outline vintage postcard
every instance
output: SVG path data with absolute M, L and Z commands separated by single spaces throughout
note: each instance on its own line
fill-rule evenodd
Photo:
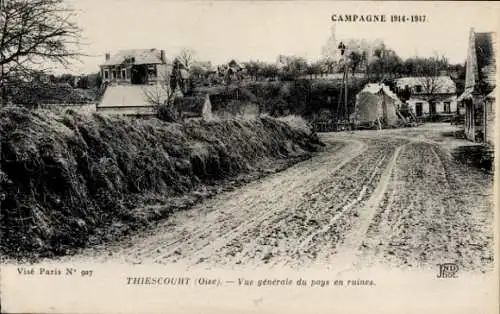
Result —
M 498 32 L 500 28 L 500 2 L 268 1 L 54 0 L 0 0 L 0 313 L 474 313 L 498 313 L 498 186 L 495 182 L 498 144 Z

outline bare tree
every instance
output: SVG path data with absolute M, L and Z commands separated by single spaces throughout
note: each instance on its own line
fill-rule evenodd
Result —
M 191 65 L 194 59 L 195 52 L 193 49 L 187 48 L 183 48 L 179 54 L 178 58 L 186 67 L 188 70 Z
M 171 122 L 177 121 L 179 115 L 174 105 L 174 101 L 177 94 L 177 81 L 174 74 L 176 72 L 170 72 L 166 70 L 160 75 L 161 79 L 157 84 L 148 85 L 143 88 L 143 92 L 146 98 L 146 101 L 153 106 L 156 113 L 161 119 Z
M 436 94 L 440 92 L 440 91 L 444 86 L 443 87 L 443 82 L 438 75 L 435 75 L 431 76 L 425 76 L 419 77 L 418 82 L 421 86 L 421 93 L 428 95 L 429 99 L 433 97 L 431 96 Z
M 448 60 L 444 56 L 440 57 L 436 55 L 436 56 L 429 58 L 424 59 L 422 63 L 418 67 L 417 72 L 419 75 L 418 84 L 422 87 L 420 92 L 429 103 L 430 107 L 431 114 L 435 114 L 435 103 L 439 100 L 440 96 L 443 92 L 446 87 L 445 85 L 446 81 L 442 79 L 441 75 L 443 71 L 447 69 L 448 64 Z
M 3 105 L 6 101 L 6 84 L 10 78 L 29 77 L 34 70 L 38 72 L 48 70 L 42 67 L 50 62 L 67 66 L 71 60 L 81 55 L 78 49 L 81 36 L 81 30 L 72 20 L 74 11 L 65 4 L 64 0 L 10 0 L 1 2 L 0 37 L 0 72 L 2 100 Z

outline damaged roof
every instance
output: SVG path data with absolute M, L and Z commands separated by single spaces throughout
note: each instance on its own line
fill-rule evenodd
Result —
M 431 89 L 433 94 L 451 94 L 456 93 L 456 85 L 454 81 L 448 76 L 424 76 L 420 77 L 407 77 L 396 79 L 397 89 L 404 89 L 407 85 L 409 88 L 413 88 L 419 85 L 422 86 L 422 94 L 426 94 L 426 88 Z
M 388 86 L 384 84 L 373 83 L 369 83 L 365 85 L 365 86 L 360 92 L 360 93 L 364 93 L 379 94 L 384 93 L 391 98 L 395 100 L 397 101 L 395 102 L 401 103 L 401 102 L 397 95 L 393 92 L 392 92 Z
M 229 65 L 227 66 L 233 70 L 233 71 L 237 72 L 242 70 L 246 67 L 244 65 L 240 63 L 233 59 L 229 61 L 227 65 Z
M 156 49 L 136 49 L 122 50 L 115 54 L 111 56 L 109 60 L 108 60 L 102 65 L 119 65 L 124 63 L 128 59 L 132 59 L 133 61 L 132 63 L 137 65 L 144 64 L 160 64 L 164 63 L 161 54 L 161 50 Z

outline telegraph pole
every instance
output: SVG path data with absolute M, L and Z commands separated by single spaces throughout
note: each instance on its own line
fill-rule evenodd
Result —
M 1 66 L 0 73 L 0 94 L 1 92 L 0 99 L 0 106 L 2 107 L 6 105 L 6 94 L 5 77 L 5 73 L 4 62 L 3 62 L 5 58 L 4 53 L 3 46 L 4 45 L 0 46 L 0 61 L 1 63 L 0 68 Z M 5 19 L 4 15 L 5 11 L 6 0 L 0 0 L 0 9 L 1 19 L 3 20 Z M 2 34 L 3 37 L 6 34 Z
M 344 108 L 345 120 L 347 121 L 349 120 L 348 105 L 348 74 L 347 57 L 345 57 L 344 68 L 344 74 L 345 78 L 344 85 L 345 89 L 344 96 Z
M 344 107 L 343 111 L 344 111 L 342 116 L 344 121 L 349 120 L 348 105 L 348 74 L 347 57 L 345 54 L 346 47 L 341 41 L 338 47 L 341 53 L 341 58 L 345 59 L 344 60 L 344 64 L 343 75 L 339 96 L 339 100 L 337 110 L 338 113 L 341 104 L 342 98 L 342 93 L 344 97 Z M 337 114 L 337 118 L 338 120 L 338 116 Z

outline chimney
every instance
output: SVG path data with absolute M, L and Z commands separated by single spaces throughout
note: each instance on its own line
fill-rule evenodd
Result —
M 160 58 L 162 62 L 162 63 L 166 63 L 165 54 L 165 50 L 161 50 L 160 53 Z
M 107 62 L 110 58 L 110 53 L 106 53 L 105 55 L 105 59 Z

